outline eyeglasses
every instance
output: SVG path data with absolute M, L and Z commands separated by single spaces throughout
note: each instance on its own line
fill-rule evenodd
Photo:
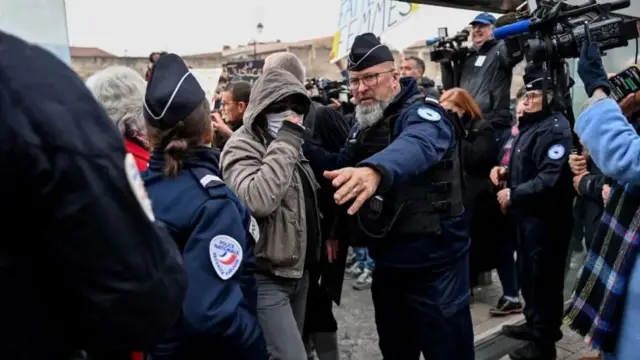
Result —
M 396 70 L 392 69 L 385 71 L 371 74 L 367 74 L 357 78 L 350 78 L 349 83 L 352 91 L 356 90 L 362 82 L 366 87 L 373 87 L 377 85 L 379 79 L 379 75 L 393 72 Z
M 532 92 L 528 92 L 523 95 L 522 99 L 525 101 L 532 101 L 538 98 L 542 97 L 542 92 L 538 91 L 534 91 Z

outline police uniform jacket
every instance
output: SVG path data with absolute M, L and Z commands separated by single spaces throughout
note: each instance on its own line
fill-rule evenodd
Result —
M 561 113 L 555 113 L 548 115 L 543 111 L 533 114 L 527 114 L 519 120 L 519 133 L 514 141 L 508 169 L 508 184 L 511 204 L 508 212 L 529 223 L 532 231 L 554 231 L 544 227 L 549 224 L 571 224 L 572 214 L 572 205 L 574 193 L 572 186 L 572 175 L 568 165 L 568 157 L 572 148 L 572 140 L 571 129 L 568 121 Z
M 0 253 L 0 359 L 69 359 L 74 349 L 102 352 L 146 348 L 160 341 L 177 316 L 186 288 L 186 276 L 176 248 L 170 237 L 152 222 L 153 216 L 132 155 L 127 155 L 121 135 L 82 82 L 72 70 L 47 51 L 0 32 L 0 109 L 0 186 L 3 236 Z
M 153 359 L 268 359 L 262 333 L 256 317 L 257 290 L 254 277 L 255 263 L 254 247 L 259 238 L 257 225 L 246 208 L 220 179 L 218 150 L 204 147 L 191 150 L 176 178 L 163 176 L 164 158 L 163 153 L 155 150 L 152 154 L 149 169 L 143 175 L 157 218 L 164 223 L 182 252 L 189 279 L 189 286 L 182 307 L 182 314 L 167 339 L 152 352 Z
M 393 141 L 382 150 L 367 158 L 361 159 L 354 155 L 354 146 L 358 134 L 361 130 L 358 123 L 352 129 L 347 143 L 339 154 L 330 153 L 309 143 L 304 144 L 305 153 L 317 173 L 349 166 L 367 166 L 377 170 L 382 175 L 377 194 L 383 195 L 395 191 L 416 177 L 421 175 L 440 162 L 446 154 L 457 146 L 454 127 L 446 112 L 433 100 L 425 101 L 414 78 L 402 78 L 400 91 L 385 111 L 384 117 L 397 115 L 390 137 Z M 412 267 L 434 266 L 457 261 L 462 256 L 467 254 L 469 243 L 463 212 L 442 220 L 440 226 L 442 230 L 439 235 L 427 236 L 403 236 L 402 243 L 390 240 L 371 243 L 369 247 L 377 265 Z

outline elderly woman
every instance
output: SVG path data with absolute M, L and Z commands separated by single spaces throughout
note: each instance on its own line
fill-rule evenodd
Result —
M 315 192 L 319 186 L 307 161 L 302 155 L 303 119 L 309 111 L 310 100 L 301 81 L 285 70 L 273 68 L 265 71 L 255 83 L 243 118 L 244 126 L 234 133 L 227 143 L 222 153 L 221 165 L 225 182 L 248 207 L 258 222 L 260 229 L 260 240 L 256 246 L 257 268 L 256 273 L 258 292 L 258 319 L 262 327 L 269 352 L 274 360 L 301 360 L 307 357 L 301 334 L 303 329 L 308 285 L 308 266 L 319 259 L 320 245 L 320 230 L 318 206 Z
M 124 139 L 127 151 L 134 156 L 138 169 L 142 171 L 147 169 L 149 161 L 149 154 L 147 145 L 145 121 L 143 115 L 143 104 L 146 86 L 145 80 L 131 68 L 119 66 L 113 66 L 97 73 L 87 79 L 86 84 L 95 97 L 102 106 L 110 118 L 119 129 Z

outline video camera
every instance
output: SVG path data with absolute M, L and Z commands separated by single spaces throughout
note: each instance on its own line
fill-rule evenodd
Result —
M 333 99 L 337 100 L 342 103 L 349 103 L 351 99 L 351 93 L 348 86 L 345 81 L 334 81 L 324 78 L 311 78 L 306 80 L 305 84 L 305 88 L 310 91 L 312 100 L 316 101 L 324 105 L 328 105 L 331 101 Z
M 438 33 L 439 33 L 438 37 L 433 38 L 426 41 L 426 46 L 434 46 L 430 53 L 430 58 L 432 62 L 443 63 L 448 63 L 452 61 L 456 61 L 459 59 L 463 59 L 467 56 L 469 49 L 463 45 L 469 39 L 469 31 L 465 29 L 459 32 L 452 37 L 448 37 L 448 29 L 446 28 L 439 28 Z
M 622 0 L 600 4 L 595 0 L 590 0 L 581 5 L 571 5 L 558 0 L 529 0 L 520 7 L 516 15 L 520 17 L 517 22 L 498 28 L 493 32 L 496 40 L 504 39 L 510 54 L 516 56 L 523 53 L 528 62 L 539 63 L 552 60 L 576 58 L 580 56 L 580 49 L 587 35 L 585 26 L 591 34 L 591 41 L 598 44 L 602 51 L 627 46 L 628 41 L 638 37 L 638 30 L 635 19 L 629 19 L 610 12 L 630 7 L 630 0 Z M 529 11 L 521 11 L 526 6 Z

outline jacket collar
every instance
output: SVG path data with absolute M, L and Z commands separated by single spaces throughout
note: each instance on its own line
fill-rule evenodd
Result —
M 388 116 L 396 113 L 402 108 L 406 106 L 415 97 L 422 94 L 415 79 L 411 77 L 400 78 L 400 84 L 401 88 L 399 93 L 397 94 L 389 105 L 384 112 L 384 116 Z
M 220 177 L 220 165 L 219 161 L 220 155 L 220 151 L 217 149 L 204 146 L 198 146 L 188 151 L 187 155 L 183 161 L 183 169 L 200 168 L 204 168 L 210 171 L 215 175 Z M 153 172 L 162 172 L 165 164 L 165 156 L 161 149 L 154 149 L 151 154 L 151 157 L 149 163 L 149 170 Z

